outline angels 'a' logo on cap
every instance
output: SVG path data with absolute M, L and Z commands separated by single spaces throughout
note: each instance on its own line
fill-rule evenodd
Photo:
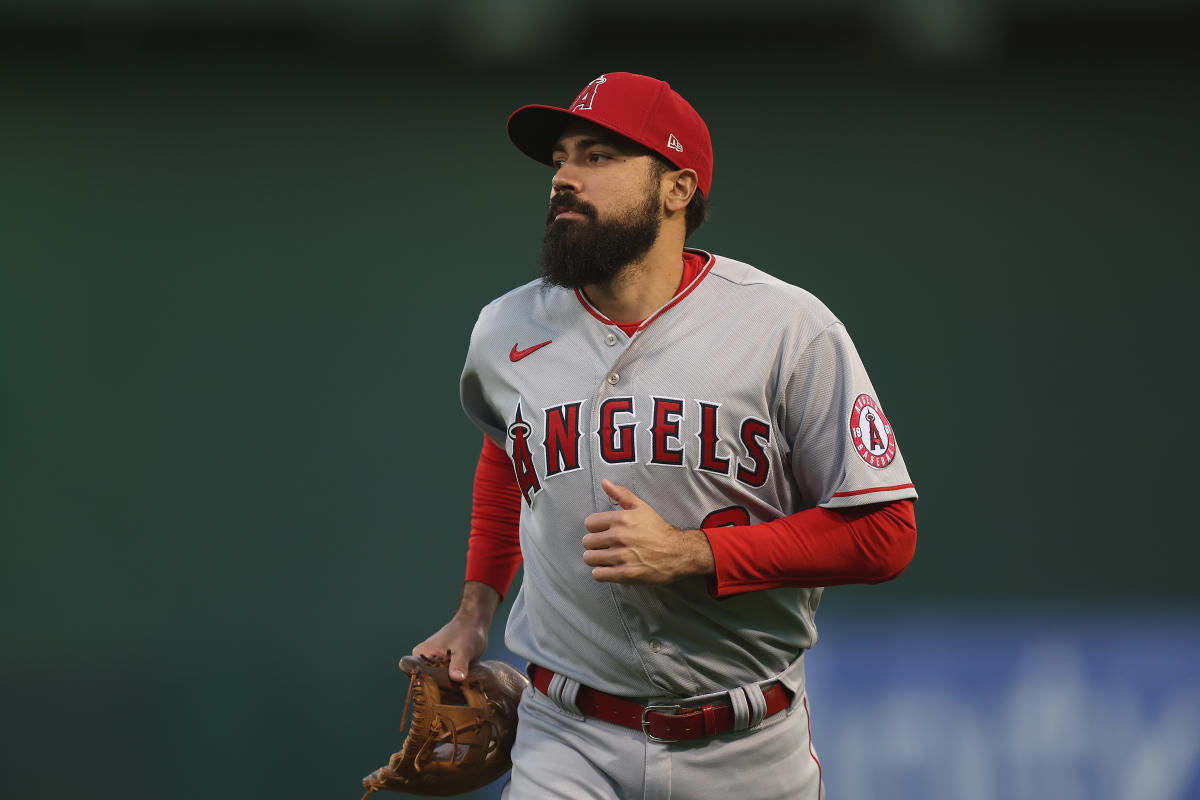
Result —
M 673 133 L 669 135 L 667 147 L 681 153 L 683 152 L 683 146 Z
M 580 93 L 575 100 L 570 109 L 572 111 L 591 110 L 597 91 L 601 85 L 607 81 L 606 76 L 601 75 L 589 83 Z
M 884 468 L 894 460 L 896 453 L 896 441 L 890 425 L 875 400 L 867 394 L 860 394 L 855 401 L 849 419 L 850 431 L 855 448 L 862 459 L 869 465 L 876 468 Z

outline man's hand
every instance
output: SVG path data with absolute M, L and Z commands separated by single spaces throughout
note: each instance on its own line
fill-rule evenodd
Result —
M 631 584 L 660 584 L 669 583 L 690 575 L 706 575 L 715 573 L 715 562 L 707 538 L 701 530 L 678 530 L 664 521 L 654 509 L 626 488 L 605 479 L 601 484 L 608 496 L 619 504 L 622 509 L 591 514 L 583 521 L 589 533 L 581 539 L 585 549 L 583 559 L 592 569 L 592 577 L 598 581 Z
M 450 656 L 449 674 L 452 680 L 460 682 L 465 680 L 470 663 L 481 657 L 486 650 L 490 625 L 500 601 L 500 595 L 488 585 L 473 581 L 464 583 L 463 593 L 460 605 L 454 617 L 433 635 L 412 649 L 412 656 L 443 657 Z

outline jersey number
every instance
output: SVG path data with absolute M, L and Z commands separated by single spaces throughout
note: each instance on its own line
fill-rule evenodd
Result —
M 701 528 L 745 526 L 750 524 L 750 515 L 745 508 L 738 506 L 733 506 L 717 510 L 707 515 L 700 526 Z

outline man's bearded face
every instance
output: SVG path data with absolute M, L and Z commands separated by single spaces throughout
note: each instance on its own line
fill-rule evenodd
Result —
M 657 239 L 662 220 L 657 181 L 650 181 L 645 201 L 638 206 L 601 222 L 596 206 L 580 200 L 571 192 L 563 192 L 552 197 L 547 219 L 541 258 L 544 283 L 571 289 L 581 289 L 585 286 L 607 284 L 628 265 L 644 257 Z M 555 220 L 555 216 L 566 209 L 585 215 L 586 219 L 571 218 Z

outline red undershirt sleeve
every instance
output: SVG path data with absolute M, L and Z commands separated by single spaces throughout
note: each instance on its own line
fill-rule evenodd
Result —
M 482 582 L 492 587 L 503 597 L 507 592 L 522 561 L 519 539 L 519 523 L 521 507 L 521 496 L 507 453 L 485 436 L 475 474 L 465 580 Z
M 859 583 L 879 583 L 896 577 L 907 567 L 915 551 L 916 527 L 913 500 L 900 501 L 838 509 L 814 508 L 769 522 L 746 526 L 709 528 L 704 530 L 712 549 L 716 564 L 716 576 L 710 583 L 710 594 L 719 598 L 765 589 L 785 587 L 812 587 Z

